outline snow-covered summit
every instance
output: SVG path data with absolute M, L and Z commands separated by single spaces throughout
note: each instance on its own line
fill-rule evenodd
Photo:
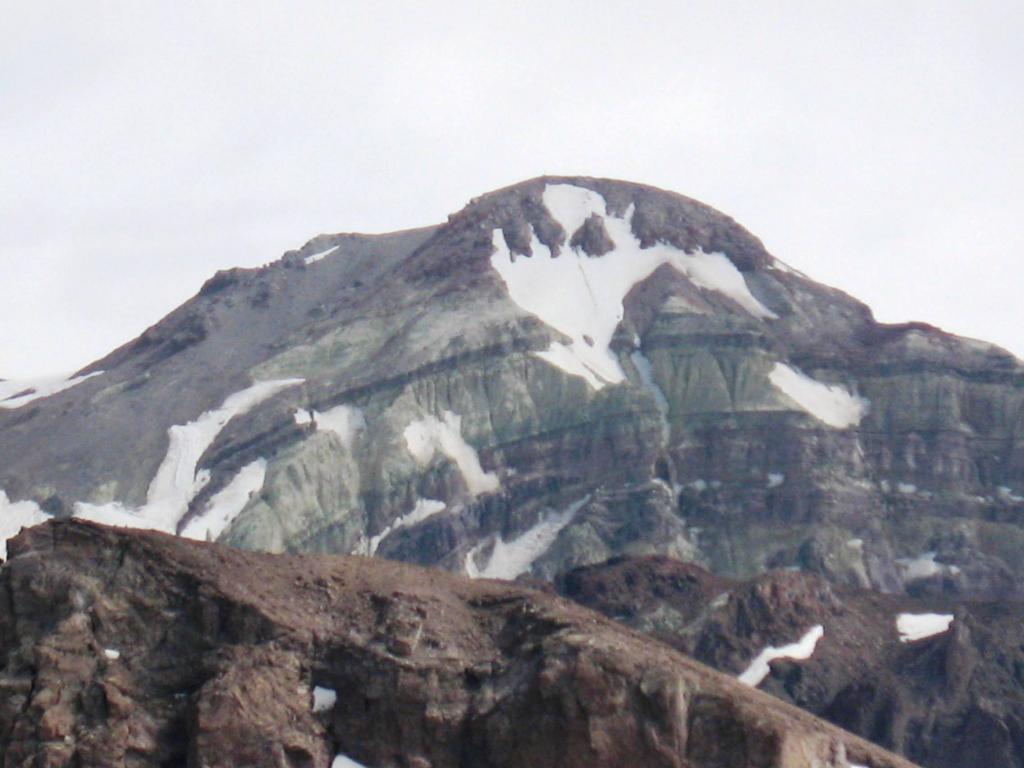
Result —
M 530 255 L 516 257 L 500 228 L 493 229 L 494 252 L 490 262 L 504 282 L 512 299 L 521 307 L 572 340 L 569 345 L 554 342 L 537 356 L 575 375 L 580 375 L 595 387 L 623 382 L 625 375 L 609 345 L 624 314 L 623 300 L 636 286 L 663 265 L 668 265 L 706 291 L 714 291 L 730 299 L 756 319 L 769 319 L 777 316 L 753 296 L 740 271 L 723 253 L 706 253 L 699 248 L 689 254 L 673 245 L 658 242 L 645 249 L 631 226 L 636 207 L 632 203 L 621 216 L 610 215 L 604 197 L 589 188 L 568 184 L 546 184 L 542 198 L 548 212 L 568 236 L 568 244 L 558 253 L 542 242 L 531 224 Z M 604 233 L 605 251 L 597 254 L 587 253 L 583 245 L 572 245 L 586 241 L 585 226 L 589 223 Z

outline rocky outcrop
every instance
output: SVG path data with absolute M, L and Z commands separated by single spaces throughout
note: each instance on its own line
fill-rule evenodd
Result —
M 517 587 L 365 558 L 258 555 L 155 533 L 116 530 L 74 521 L 54 522 L 26 531 L 10 543 L 10 558 L 0 574 L 0 681 L 5 691 L 0 708 L 0 758 L 4 765 L 88 766 L 326 766 L 338 752 L 373 768 L 469 766 L 616 766 L 846 768 L 852 762 L 879 768 L 911 768 L 909 763 L 771 697 L 750 690 L 651 640 L 558 598 Z
M 958 768 L 977 765 L 989 768 L 1021 768 L 1024 758 L 1024 605 L 1014 602 L 981 603 L 932 597 L 916 599 L 832 586 L 816 573 L 773 572 L 742 583 L 717 577 L 700 568 L 664 558 L 625 558 L 572 571 L 559 577 L 555 587 L 562 594 L 644 632 L 720 670 L 739 675 L 765 647 L 780 647 L 796 641 L 810 626 L 821 625 L 824 631 L 809 660 L 776 660 L 760 688 L 815 713 L 930 768 Z M 909 642 L 901 640 L 896 619 L 902 614 L 950 616 L 949 630 Z

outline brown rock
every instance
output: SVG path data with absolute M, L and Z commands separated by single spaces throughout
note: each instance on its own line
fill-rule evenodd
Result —
M 932 768 L 1020 768 L 1023 764 L 1019 745 L 1024 744 L 1024 605 L 1010 601 L 987 603 L 951 598 L 910 598 L 830 585 L 821 575 L 775 571 L 745 582 L 722 579 L 698 567 L 661 557 L 621 558 L 562 574 L 554 583 L 560 593 L 646 633 L 718 669 L 737 674 L 765 647 L 794 643 L 811 625 L 822 624 L 825 633 L 809 660 L 777 660 L 760 688 Z M 949 631 L 911 643 L 900 642 L 895 619 L 901 613 L 940 613 L 956 615 Z
M 590 256 L 600 256 L 611 251 L 616 247 L 605 227 L 603 218 L 593 213 L 579 228 L 572 236 L 570 243 L 571 247 L 581 249 Z
M 336 750 L 373 767 L 452 768 L 469 765 L 552 768 L 762 766 L 778 768 L 845 768 L 846 753 L 876 768 L 906 768 L 911 764 L 782 702 L 761 694 L 591 612 L 557 598 L 503 583 L 478 581 L 367 558 L 258 555 L 151 533 L 110 529 L 76 521 L 61 521 L 30 529 L 13 541 L 0 580 L 14 610 L 0 613 L 0 658 L 11 678 L 34 680 L 27 708 L 0 710 L 0 753 L 8 764 L 124 766 L 327 766 Z M 339 695 L 330 712 L 312 713 L 311 687 L 333 688 Z M 111 648 L 115 635 L 123 656 L 114 664 L 100 663 L 95 649 Z

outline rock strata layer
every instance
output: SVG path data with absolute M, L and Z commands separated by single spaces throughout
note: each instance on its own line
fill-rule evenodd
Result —
M 516 556 L 523 569 L 542 578 L 622 554 L 662 554 L 698 563 L 725 577 L 748 578 L 771 568 L 800 568 L 839 583 L 895 592 L 960 594 L 993 600 L 1024 595 L 1024 366 L 1004 350 L 920 324 L 880 325 L 862 303 L 789 268 L 732 219 L 691 199 L 641 185 L 593 178 L 544 177 L 484 195 L 436 227 L 385 235 L 322 235 L 264 268 L 220 271 L 191 300 L 130 343 L 82 371 L 91 375 L 24 397 L 0 405 L 0 492 L 59 517 L 80 514 L 112 522 L 127 512 L 169 530 L 194 531 L 250 550 L 375 554 L 465 572 L 500 572 L 506 545 L 531 539 L 572 508 L 577 512 L 542 546 Z M 174 439 L 243 392 L 267 382 L 292 382 L 225 420 L 201 443 Z M 425 424 L 442 424 L 447 432 L 414 452 L 408 435 Z M 157 481 L 162 473 L 178 482 L 170 513 Z

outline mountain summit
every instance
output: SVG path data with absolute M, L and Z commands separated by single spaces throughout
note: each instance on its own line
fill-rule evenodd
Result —
M 1024 551 L 1020 514 L 1024 506 L 1024 366 L 1006 351 L 918 324 L 880 325 L 862 303 L 790 269 L 729 217 L 683 196 L 632 183 L 546 176 L 478 197 L 440 226 L 385 235 L 323 234 L 265 268 L 220 271 L 189 301 L 140 336 L 67 381 L 26 387 L 5 381 L 0 411 L 0 488 L 8 522 L 69 516 L 155 528 L 258 550 L 373 554 L 485 576 L 546 578 L 620 554 L 663 554 L 705 565 L 721 575 L 744 578 L 782 566 L 822 573 L 835 582 L 896 592 L 913 589 L 992 597 L 1022 594 L 1016 553 Z

